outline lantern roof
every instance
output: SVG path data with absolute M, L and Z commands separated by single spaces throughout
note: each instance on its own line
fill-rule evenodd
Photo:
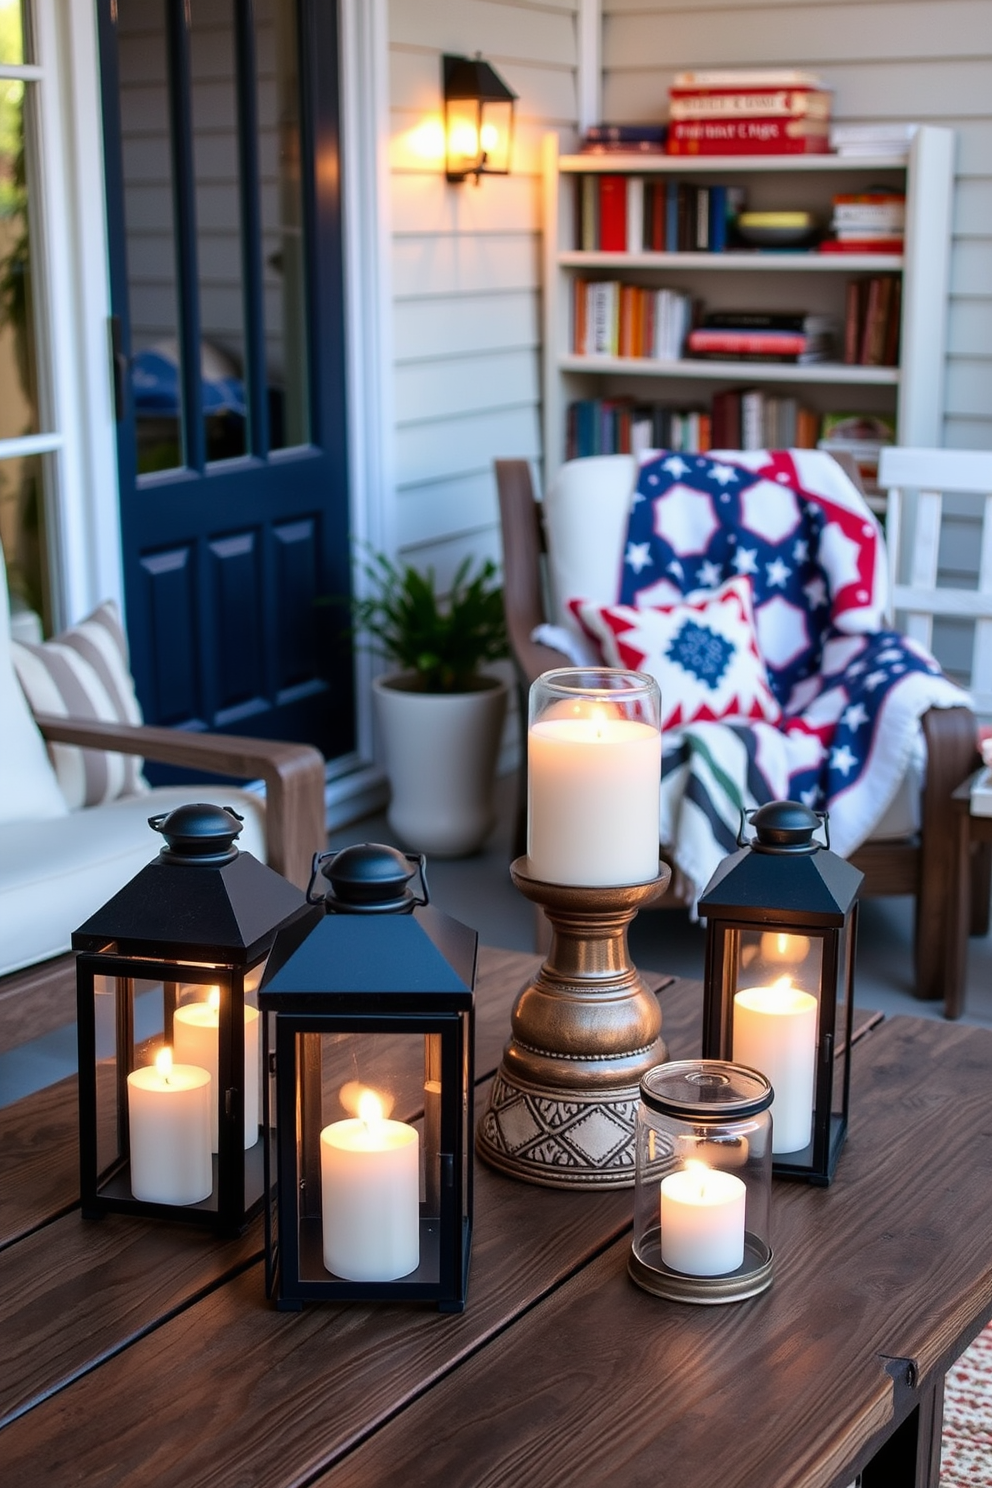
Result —
M 814 923 L 840 925 L 854 903 L 864 875 L 843 858 L 823 847 L 806 852 L 757 850 L 746 847 L 721 861 L 699 900 L 699 914 L 705 918 L 735 918 L 764 922 L 786 914 Z
M 378 1012 L 404 1012 L 415 998 L 417 1011 L 455 1010 L 471 1006 L 478 938 L 475 932 L 429 904 L 410 913 L 377 916 L 325 914 L 301 941 L 299 927 L 291 927 L 276 940 L 259 993 L 260 1006 L 276 1012 L 334 1010 L 334 999 L 350 1000 L 356 993 L 374 999 L 369 1009 Z
M 197 863 L 166 848 L 72 934 L 73 950 L 98 952 L 113 942 L 120 956 L 157 956 L 164 959 L 215 961 L 235 965 L 250 965 L 267 950 L 278 928 L 309 909 L 302 891 L 248 853 L 231 848 L 226 861 Z

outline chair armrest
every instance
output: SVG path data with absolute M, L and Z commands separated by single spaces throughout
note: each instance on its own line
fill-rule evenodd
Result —
M 313 853 L 326 845 L 324 794 L 324 761 L 319 751 L 308 745 L 243 736 L 212 734 L 148 726 L 136 726 L 42 715 L 35 718 L 43 737 L 50 742 L 141 756 L 155 761 L 240 779 L 262 778 L 266 786 L 266 836 L 269 865 L 302 889 L 308 885 Z

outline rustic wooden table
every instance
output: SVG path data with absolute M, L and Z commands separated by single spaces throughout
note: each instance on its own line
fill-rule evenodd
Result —
M 115 1216 L 85 1223 L 77 1210 L 75 1082 L 71 1080 L 0 1112 L 0 1481 L 5 1487 L 281 1485 L 594 1488 L 599 1485 L 699 1488 L 840 1488 L 865 1467 L 864 1488 L 936 1488 L 943 1373 L 992 1315 L 992 1257 L 987 1230 L 992 1178 L 992 1033 L 898 1017 L 873 1028 L 865 1018 L 853 1057 L 852 1124 L 836 1180 L 829 1190 L 777 1183 L 774 1194 L 775 1281 L 768 1292 L 746 1303 L 710 1308 L 671 1304 L 639 1292 L 627 1279 L 631 1193 L 576 1194 L 528 1187 L 479 1166 L 472 1276 L 465 1314 L 445 1317 L 425 1306 L 310 1306 L 298 1314 L 279 1313 L 263 1300 L 260 1221 L 238 1240 L 217 1241 L 194 1229 Z M 535 958 L 484 950 L 478 992 L 478 1061 L 482 1096 L 508 1030 L 508 1009 Z M 702 1002 L 698 984 L 682 982 L 661 989 L 665 1031 L 675 1058 L 698 1053 Z

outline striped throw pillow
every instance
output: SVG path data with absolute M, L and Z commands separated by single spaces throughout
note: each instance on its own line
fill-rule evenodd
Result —
M 33 713 L 105 722 L 143 723 L 130 672 L 126 639 L 115 602 L 106 600 L 87 618 L 46 643 L 34 644 L 11 641 L 12 658 L 18 678 Z M 60 787 L 71 811 L 147 790 L 140 757 L 50 743 L 49 752 Z

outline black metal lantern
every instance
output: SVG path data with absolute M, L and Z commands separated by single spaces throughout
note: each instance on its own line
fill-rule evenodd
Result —
M 503 81 L 492 67 L 479 54 L 474 58 L 452 55 L 442 56 L 442 85 L 444 104 L 446 177 L 449 182 L 460 182 L 474 174 L 477 184 L 481 174 L 508 174 L 510 170 L 515 94 Z
M 476 933 L 429 905 L 423 860 L 372 843 L 317 857 L 309 896 L 326 910 L 308 933 L 292 926 L 276 941 L 260 993 L 266 1069 L 274 1076 L 276 1182 L 266 1213 L 266 1287 L 281 1310 L 297 1310 L 307 1300 L 404 1298 L 436 1301 L 441 1312 L 461 1311 L 465 1304 L 472 1224 L 471 1104 L 473 1088 Z M 319 872 L 329 881 L 323 898 L 315 896 Z M 419 871 L 421 894 L 415 897 L 409 883 Z M 267 1081 L 265 1103 L 274 1098 Z
M 760 1070 L 773 1086 L 773 1173 L 826 1186 L 831 1180 L 847 1129 L 857 905 L 856 896 L 864 875 L 828 849 L 827 818 L 798 803 L 783 800 L 743 814 L 738 842 L 742 850 L 728 857 L 714 873 L 698 904 L 707 924 L 702 1057 L 728 1060 Z M 754 827 L 754 837 L 745 839 L 745 819 Z M 813 837 L 822 824 L 825 842 Z
M 185 805 L 148 821 L 167 840 L 159 855 L 72 935 L 77 957 L 77 1008 L 82 1212 L 93 1219 L 115 1210 L 185 1220 L 237 1234 L 262 1204 L 265 1177 L 261 1120 L 261 1046 L 257 991 L 277 930 L 313 913 L 300 890 L 234 844 L 242 819 L 232 810 L 202 803 Z

